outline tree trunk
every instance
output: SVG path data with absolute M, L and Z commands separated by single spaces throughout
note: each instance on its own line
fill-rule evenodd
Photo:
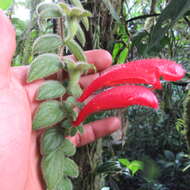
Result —
M 100 175 L 96 175 L 95 172 L 96 167 L 102 162 L 102 140 L 98 140 L 97 142 L 78 149 L 77 153 L 75 156 L 75 160 L 79 166 L 80 172 L 80 174 L 78 178 L 76 179 L 74 179 L 74 190 L 100 190 L 104 183 L 104 179 Z
M 114 38 L 114 31 L 113 29 L 115 25 L 113 18 L 111 16 L 109 10 L 105 6 L 101 0 L 88 0 L 86 4 L 85 3 L 85 8 L 91 11 L 93 15 L 93 17 L 90 22 L 90 29 L 86 34 L 87 43 L 84 49 L 86 50 L 93 49 L 101 48 L 110 51 L 112 47 Z M 77 153 L 75 156 L 75 160 L 80 167 L 80 176 L 76 179 L 73 180 L 74 184 L 74 190 L 100 190 L 104 185 L 104 180 L 102 176 L 94 174 L 96 167 L 102 163 L 102 140 L 99 140 L 95 143 L 78 149 Z M 122 1 L 120 0 L 110 0 L 110 1 L 119 14 L 120 9 Z

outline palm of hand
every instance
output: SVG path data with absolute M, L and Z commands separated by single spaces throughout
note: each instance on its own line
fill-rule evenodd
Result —
M 10 21 L 6 18 L 0 10 L 0 40 L 1 44 L 0 51 L 0 121 L 0 170 L 2 174 L 0 180 L 0 189 L 7 190 L 41 190 L 45 189 L 41 177 L 39 170 L 39 162 L 40 156 L 37 144 L 37 139 L 39 135 L 35 132 L 32 132 L 32 113 L 37 105 L 37 102 L 35 102 L 34 97 L 36 90 L 42 82 L 41 80 L 31 84 L 27 84 L 26 82 L 27 67 L 20 67 L 10 68 L 11 59 L 14 53 L 16 44 L 15 41 L 15 33 Z M 97 138 L 104 136 L 112 132 L 120 127 L 120 120 L 117 118 L 110 118 L 100 121 L 94 122 L 85 126 L 85 131 L 82 136 L 78 135 L 72 138 L 68 138 L 79 147 L 93 141 Z M 97 61 L 98 57 L 90 55 L 94 53 L 89 53 L 89 59 L 101 65 L 103 70 L 111 64 L 109 56 L 109 64 L 107 64 L 107 60 L 105 58 L 105 64 L 101 61 Z M 93 74 L 90 78 L 83 79 L 82 82 L 83 86 L 87 85 L 87 81 L 98 76 Z M 105 52 L 105 57 L 107 57 L 107 52 Z M 106 125 L 106 129 L 102 127 Z

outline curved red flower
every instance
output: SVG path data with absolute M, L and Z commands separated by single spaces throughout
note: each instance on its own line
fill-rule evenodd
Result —
M 161 88 L 160 77 L 158 73 L 158 72 L 155 71 L 155 69 L 150 69 L 146 71 L 142 68 L 141 67 L 137 69 L 133 68 L 129 69 L 124 67 L 119 67 L 121 68 L 115 68 L 112 70 L 103 74 L 103 75 L 99 77 L 95 80 L 86 88 L 82 94 L 78 99 L 79 102 L 81 102 L 85 100 L 88 97 L 95 91 L 100 89 L 104 87 L 108 87 L 121 84 L 151 84 L 155 89 L 159 89 Z
M 133 105 L 138 105 L 147 106 L 156 109 L 158 108 L 158 101 L 156 97 L 152 91 L 147 88 L 143 86 L 123 85 L 125 86 L 120 86 L 109 89 L 102 92 L 98 94 L 92 99 L 81 109 L 77 118 L 76 121 L 73 122 L 73 126 L 77 126 L 82 122 L 90 115 L 93 113 L 105 110 L 121 108 L 127 107 Z

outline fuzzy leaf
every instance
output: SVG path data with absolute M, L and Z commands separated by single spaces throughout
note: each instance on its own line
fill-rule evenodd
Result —
M 89 27 L 90 27 L 89 21 L 87 17 L 83 17 L 85 18 L 82 18 L 82 22 L 86 30 L 89 31 Z
M 82 22 L 85 27 L 85 28 L 88 32 L 89 28 L 89 21 L 87 17 L 83 17 L 85 18 L 82 18 Z M 83 8 L 83 6 L 80 1 L 81 0 L 70 0 L 71 2 L 71 3 L 80 8 Z
M 75 136 L 77 134 L 78 130 L 77 128 L 71 128 L 70 132 L 70 136 Z
M 64 160 L 64 169 L 63 169 L 64 171 L 64 175 L 67 175 L 71 177 L 78 177 L 79 173 L 79 171 L 78 167 L 74 161 L 70 159 L 65 157 Z
M 87 73 L 89 70 L 94 70 L 92 71 L 96 72 L 96 68 L 94 64 L 90 64 L 83 62 L 77 62 L 77 67 L 75 68 L 83 74 Z
M 88 62 L 87 61 L 87 59 L 82 49 L 75 40 L 70 40 L 66 42 L 65 42 L 71 52 L 76 58 L 78 61 Z
M 41 140 L 40 147 L 41 153 L 42 155 L 46 155 L 54 151 L 62 145 L 64 141 L 64 138 L 60 131 L 60 128 L 55 127 L 53 128 L 47 129 L 45 133 L 42 135 Z
M 55 4 L 52 5 L 54 6 L 49 6 L 49 5 L 45 7 L 44 5 L 43 8 L 42 7 L 40 12 L 38 8 L 39 13 L 39 17 L 42 19 L 54 18 L 61 17 L 63 16 L 61 8 L 57 5 Z
M 76 152 L 76 147 L 69 141 L 70 140 L 64 139 L 64 141 L 63 141 L 61 146 L 60 149 L 62 148 L 62 150 L 66 156 L 73 156 Z
M 53 152 L 52 152 L 46 156 L 44 157 L 43 157 L 41 165 L 42 169 L 43 177 L 46 183 L 48 189 L 51 190 L 55 189 L 55 188 L 59 183 L 62 179 L 64 174 L 63 172 L 64 168 L 65 163 L 64 165 L 65 159 L 64 152 L 61 151 L 61 150 L 57 150 Z
M 65 14 L 69 16 L 71 11 L 70 6 L 67 4 L 63 2 L 59 3 L 59 5 L 62 9 Z
M 67 41 L 72 40 L 76 34 L 79 26 L 79 20 L 78 19 L 74 17 L 75 18 L 71 17 L 73 18 L 68 18 L 67 20 L 68 22 L 66 27 L 67 31 L 67 36 L 66 34 L 65 41 Z
M 43 11 L 47 9 L 51 9 L 51 8 L 55 9 L 59 9 L 59 7 L 54 3 L 40 2 L 42 3 L 39 3 L 36 9 L 37 14 L 39 14 Z
M 80 18 L 85 17 L 92 17 L 92 13 L 91 12 L 87 10 L 83 10 L 82 14 L 81 14 Z
M 43 83 L 40 87 L 37 93 L 37 97 L 36 98 L 37 100 L 41 100 L 57 98 L 64 95 L 66 91 L 66 90 L 62 84 L 61 82 L 54 80 L 48 80 L 50 81 L 46 81 L 44 84 Z
M 71 9 L 70 16 L 73 17 L 80 17 L 83 13 L 84 9 L 76 7 L 74 7 Z
M 72 4 L 80 8 L 84 8 L 83 7 L 80 0 L 70 0 Z
M 66 68 L 69 73 L 70 70 L 74 70 L 75 69 L 77 65 L 76 64 L 73 60 L 68 58 L 64 58 L 63 61 L 65 64 Z
M 54 54 L 44 54 L 39 56 L 33 60 L 30 67 L 28 76 L 27 80 L 28 82 L 32 82 L 32 81 L 46 77 L 59 71 L 63 67 L 61 63 L 60 57 L 58 55 Z
M 76 34 L 77 39 L 78 39 L 82 46 L 83 48 L 86 42 L 85 34 L 84 33 L 80 25 L 78 25 L 78 30 Z
M 65 177 L 63 177 L 59 182 L 54 190 L 73 190 L 73 186 L 71 180 L 69 178 Z
M 72 126 L 72 124 L 70 120 L 68 119 L 66 120 L 65 120 L 61 123 L 61 127 L 66 129 L 70 129 Z
M 61 103 L 55 100 L 50 100 L 52 101 L 47 101 L 40 104 L 37 111 L 34 116 L 33 121 L 33 129 L 39 129 L 49 127 L 59 122 L 64 119 L 66 115 L 64 111 L 63 110 Z
M 60 47 L 61 47 L 62 43 L 62 40 L 60 36 L 55 34 L 46 34 L 42 36 L 41 36 L 35 40 L 34 44 L 33 45 L 33 54 L 39 53 L 37 54 L 46 53 L 52 52 L 56 50 Z
M 81 125 L 77 127 L 77 129 L 81 135 L 82 134 L 84 133 L 84 129 L 83 125 Z

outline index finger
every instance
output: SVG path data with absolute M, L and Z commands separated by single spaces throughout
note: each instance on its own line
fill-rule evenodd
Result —
M 91 143 L 96 140 L 103 137 L 108 135 L 114 132 L 119 129 L 121 129 L 121 122 L 120 118 L 116 117 L 111 117 L 107 118 L 88 123 L 89 124 L 84 125 L 84 133 L 80 134 L 81 133 L 78 133 L 74 136 L 73 137 L 69 136 L 66 138 L 69 140 L 76 146 L 78 147 L 83 146 L 87 144 Z
M 112 64 L 112 58 L 111 54 L 107 51 L 103 49 L 97 49 L 93 50 L 89 50 L 84 52 L 87 58 L 87 62 L 90 64 L 94 64 L 97 70 L 97 71 L 101 71 L 111 66 Z M 73 55 L 68 55 L 70 56 L 65 56 L 71 58 L 75 60 L 76 60 Z

